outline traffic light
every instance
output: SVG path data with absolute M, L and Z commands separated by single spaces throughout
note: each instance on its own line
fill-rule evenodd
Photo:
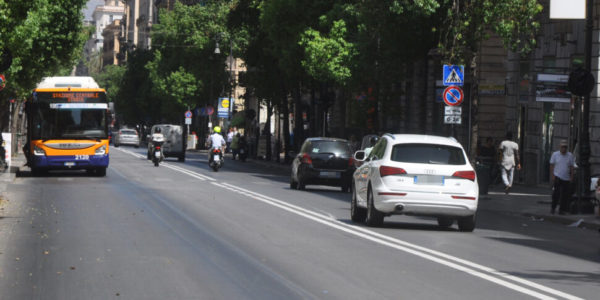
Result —
M 581 68 L 579 68 L 569 73 L 568 85 L 569 91 L 573 94 L 577 96 L 584 96 L 589 94 L 593 90 L 596 83 L 593 75 L 589 72 Z

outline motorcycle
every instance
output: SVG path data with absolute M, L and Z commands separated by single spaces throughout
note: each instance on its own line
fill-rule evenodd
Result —
M 162 149 L 162 143 L 158 142 L 155 142 L 154 144 L 154 148 L 152 160 L 156 168 L 157 167 L 158 167 L 160 162 L 163 160 Z
M 223 155 L 221 149 L 215 148 L 210 151 L 209 166 L 216 172 L 218 172 L 218 170 L 223 164 Z
M 245 162 L 247 158 L 249 153 L 248 154 L 249 150 L 248 145 L 246 141 L 245 136 L 243 136 L 240 138 L 239 145 L 238 156 L 241 161 L 244 162 Z
M 243 162 L 245 162 L 248 156 L 248 148 L 243 146 L 239 148 L 239 155 L 238 153 L 239 159 Z

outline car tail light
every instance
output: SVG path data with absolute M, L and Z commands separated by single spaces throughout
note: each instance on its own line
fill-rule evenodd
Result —
M 349 167 L 353 167 L 355 162 L 354 158 L 350 157 L 348 161 L 348 165 Z
M 451 176 L 467 179 L 473 181 L 475 180 L 476 174 L 474 171 L 457 171 Z
M 302 158 L 301 162 L 307 164 L 311 165 L 312 164 L 312 160 L 310 156 L 308 154 L 304 154 L 302 157 Z
M 378 195 L 381 196 L 405 196 L 408 194 L 406 193 L 402 193 L 386 192 L 379 192 Z
M 453 194 L 452 198 L 454 199 L 467 200 L 476 200 L 476 197 L 462 196 L 454 196 Z
M 382 177 L 390 175 L 394 175 L 407 174 L 407 173 L 404 169 L 400 168 L 386 166 L 382 166 L 379 168 L 380 174 L 381 178 Z

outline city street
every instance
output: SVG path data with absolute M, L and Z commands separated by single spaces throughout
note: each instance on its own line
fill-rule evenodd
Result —
M 0 299 L 532 299 L 597 299 L 600 294 L 600 237 L 596 231 L 543 222 L 517 215 L 502 214 L 486 207 L 486 200 L 481 200 L 474 233 L 459 232 L 455 224 L 449 229 L 439 228 L 435 219 L 405 216 L 386 217 L 383 228 L 371 228 L 350 221 L 350 195 L 331 187 L 308 186 L 306 191 L 290 190 L 289 175 L 279 168 L 266 168 L 252 162 L 227 161 L 219 172 L 210 171 L 204 154 L 188 152 L 185 164 L 171 158 L 156 168 L 146 158 L 146 148 L 110 147 L 110 163 L 106 177 L 91 177 L 80 171 L 53 172 L 44 177 L 33 177 L 25 170 L 7 189 L 8 200 L 0 208 Z

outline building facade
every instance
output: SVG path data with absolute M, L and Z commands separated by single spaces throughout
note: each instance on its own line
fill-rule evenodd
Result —
M 94 43 L 94 49 L 92 50 L 98 51 L 102 48 L 104 44 L 104 40 L 103 33 L 104 29 L 111 24 L 116 20 L 120 20 L 124 17 L 125 9 L 124 4 L 119 0 L 104 0 L 105 4 L 97 6 L 94 11 L 92 15 L 93 24 L 95 24 L 96 29 L 93 37 Z
M 102 59 L 103 67 L 109 65 L 118 65 L 121 60 L 121 45 L 120 41 L 122 36 L 122 20 L 113 20 L 115 21 L 104 28 L 103 35 L 103 41 L 104 41 L 102 50 L 103 54 Z

